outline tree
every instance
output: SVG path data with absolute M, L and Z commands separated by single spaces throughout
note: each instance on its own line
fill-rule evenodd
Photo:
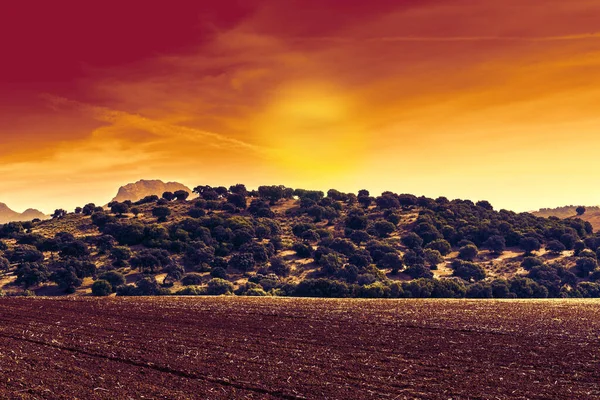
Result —
M 323 255 L 319 261 L 319 265 L 321 266 L 321 272 L 329 276 L 334 275 L 343 267 L 343 259 L 338 255 L 334 253 L 330 253 Z
M 584 206 L 580 206 L 576 208 L 576 212 L 578 216 L 579 216 L 583 215 L 586 211 L 586 208 Z
M 88 216 L 92 215 L 96 207 L 94 203 L 88 203 L 83 207 L 82 212 L 84 215 Z
M 423 240 L 420 236 L 413 232 L 409 232 L 407 235 L 403 236 L 401 240 L 404 245 L 410 249 L 415 250 L 417 250 L 421 248 L 423 244 Z
M 576 264 L 578 271 L 578 275 L 581 277 L 587 277 L 593 270 L 597 268 L 598 264 L 596 259 L 587 257 L 581 257 L 577 259 Z
M 374 227 L 379 237 L 387 237 L 396 230 L 396 226 L 392 223 L 384 220 L 380 220 L 376 222 L 375 223 Z
M 423 257 L 427 265 L 432 269 L 437 269 L 437 265 L 445 261 L 444 260 L 444 259 L 440 252 L 436 250 L 430 249 L 425 249 L 423 253 Z
M 108 281 L 100 279 L 100 280 L 95 281 L 92 285 L 92 295 L 97 296 L 107 296 L 111 294 L 113 290 L 112 286 Z
M 494 235 L 490 237 L 485 241 L 483 246 L 492 252 L 493 254 L 500 255 L 503 253 L 506 248 L 506 242 L 504 237 L 499 235 Z
M 0 256 L 0 271 L 6 272 L 9 271 L 10 267 L 10 262 L 4 257 Z
M 168 201 L 171 201 L 175 199 L 175 195 L 171 191 L 167 191 L 162 194 L 162 198 Z
M 565 252 L 566 248 L 564 244 L 557 240 L 549 241 L 545 248 L 550 252 L 554 254 L 561 254 L 564 250 Z
M 208 283 L 207 294 L 212 295 L 225 295 L 232 294 L 234 287 L 232 283 L 226 280 L 218 278 L 212 278 Z
M 121 285 L 125 284 L 126 281 L 124 275 L 116 271 L 107 271 L 99 276 L 99 279 L 102 280 L 109 282 L 111 286 L 111 290 L 112 292 L 116 292 L 116 288 L 120 286 Z
M 476 246 L 472 244 L 471 244 L 464 246 L 459 249 L 459 258 L 463 260 L 469 261 L 473 261 L 476 257 L 478 254 L 478 250 Z
M 279 257 L 272 257 L 270 260 L 270 270 L 278 276 L 285 277 L 289 275 L 291 270 L 291 267 L 287 264 L 283 258 Z
M 187 199 L 189 196 L 189 192 L 188 192 L 184 190 L 178 190 L 173 193 L 175 199 L 179 201 L 183 201 Z
M 235 194 L 239 194 L 245 197 L 246 195 L 247 197 L 248 193 L 246 186 L 243 184 L 238 184 L 230 186 L 229 190 L 230 192 Z
M 525 237 L 520 240 L 519 246 L 525 251 L 525 255 L 531 255 L 533 251 L 537 251 L 541 248 L 541 244 L 540 243 L 536 238 L 532 237 Z
M 82 282 L 83 282 L 81 278 L 77 276 L 76 271 L 72 268 L 66 267 L 64 268 L 60 268 L 55 271 L 51 274 L 50 279 L 58 285 L 62 289 L 67 293 L 74 293 L 77 287 L 81 286 Z
M 386 253 L 377 263 L 377 267 L 380 269 L 391 269 L 394 274 L 398 272 L 403 266 L 403 261 L 397 253 Z
M 77 214 L 81 214 L 82 212 L 82 207 L 76 207 L 74 211 L 76 215 Z
M 232 204 L 236 207 L 243 209 L 247 208 L 246 207 L 246 198 L 243 194 L 239 193 L 232 193 L 227 196 L 227 201 Z
M 377 206 L 382 209 L 395 209 L 400 208 L 400 204 L 397 198 L 394 194 L 390 193 L 385 193 L 375 199 Z
M 414 264 L 405 269 L 403 272 L 408 275 L 412 278 L 414 279 L 425 278 L 429 279 L 433 278 L 433 273 L 426 267 L 422 264 Z
M 111 207 L 111 212 L 120 216 L 128 212 L 129 210 L 129 206 L 125 203 L 114 202 Z
M 439 251 L 443 256 L 448 255 L 451 251 L 451 246 L 449 242 L 443 239 L 437 239 L 427 244 L 426 248 L 427 248 Z
M 244 272 L 253 270 L 255 265 L 255 261 L 252 253 L 237 253 L 231 257 L 228 263 L 228 268 L 237 269 Z
M 130 212 L 137 218 L 138 216 L 141 212 L 140 208 L 136 207 L 134 207 L 130 209 Z
M 15 275 L 17 276 L 15 283 L 19 285 L 23 285 L 25 288 L 42 283 L 48 281 L 49 273 L 47 269 L 43 264 L 35 263 L 27 263 L 20 264 L 15 271 Z
M 152 209 L 152 216 L 157 217 L 159 222 L 163 222 L 167 220 L 167 219 L 171 214 L 171 210 L 167 207 L 163 206 L 159 206 Z
M 452 263 L 453 273 L 454 276 L 457 276 L 467 281 L 477 281 L 485 279 L 486 275 L 485 271 L 480 265 L 470 262 L 457 260 Z
M 56 209 L 52 215 L 52 219 L 60 219 L 67 215 L 67 211 L 63 209 Z

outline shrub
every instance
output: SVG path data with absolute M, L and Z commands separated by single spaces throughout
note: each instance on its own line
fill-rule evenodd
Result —
M 92 285 L 92 295 L 97 296 L 108 296 L 113 290 L 113 286 L 108 281 L 104 280 L 96 280 Z

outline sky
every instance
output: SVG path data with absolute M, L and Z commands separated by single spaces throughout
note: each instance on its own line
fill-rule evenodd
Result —
M 572 204 L 598 205 L 600 197 L 598 150 L 600 146 L 600 3 L 596 0 L 370 0 L 246 0 L 147 2 L 22 1 L 2 6 L 0 26 L 0 200 L 19 212 L 32 206 L 48 213 L 57 208 L 71 209 L 89 202 L 105 205 L 116 193 L 119 186 L 144 178 L 181 182 L 188 185 L 283 184 L 287 187 L 355 192 L 366 187 L 374 196 L 387 190 L 399 193 L 490 201 L 495 207 L 521 211 Z

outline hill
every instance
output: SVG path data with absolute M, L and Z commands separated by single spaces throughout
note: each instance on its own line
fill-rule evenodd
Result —
M 16 212 L 11 209 L 4 203 L 0 203 L 0 224 L 4 224 L 9 222 L 22 221 L 30 221 L 37 218 L 40 219 L 44 219 L 48 218 L 46 215 L 39 211 L 34 209 L 28 209 L 21 213 Z
M 586 210 L 584 214 L 578 216 L 576 210 L 578 206 L 562 206 L 564 207 L 550 208 L 543 208 L 537 211 L 532 212 L 532 214 L 541 217 L 555 217 L 563 219 L 570 218 L 578 218 L 591 223 L 595 230 L 600 230 L 600 207 L 596 206 L 585 206 Z
M 180 190 L 184 190 L 191 194 L 193 192 L 187 187 L 181 183 L 173 182 L 169 182 L 165 183 L 160 180 L 139 180 L 139 181 L 125 185 L 120 187 L 117 194 L 112 201 L 122 202 L 128 200 L 133 202 L 138 201 L 147 196 L 156 195 L 160 197 L 165 192 L 174 192 Z
M 486 201 L 435 199 L 388 192 L 374 198 L 365 189 L 356 194 L 331 190 L 327 192 L 287 188 L 283 186 L 263 186 L 249 192 L 243 184 L 230 187 L 197 186 L 194 190 L 201 195 L 197 200 L 147 198 L 134 202 L 113 203 L 110 210 L 90 207 L 46 221 L 0 225 L 0 268 L 5 271 L 1 277 L 5 293 L 20 293 L 27 288 L 40 295 L 77 294 L 157 295 L 162 294 L 219 294 L 334 297 L 600 297 L 600 287 L 596 282 L 600 277 L 596 254 L 600 246 L 600 236 L 593 233 L 591 224 L 578 218 L 562 219 L 537 217 L 533 214 L 496 210 Z

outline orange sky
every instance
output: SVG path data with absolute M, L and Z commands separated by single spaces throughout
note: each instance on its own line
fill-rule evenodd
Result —
M 175 180 L 189 185 L 280 184 L 295 187 L 356 191 L 364 187 L 376 194 L 384 190 L 436 197 L 487 199 L 497 207 L 521 211 L 568 204 L 599 205 L 600 191 L 594 183 L 600 172 L 596 151 L 600 146 L 600 3 L 595 0 L 415 1 L 259 0 L 211 2 L 172 2 L 166 7 L 103 3 L 94 10 L 75 2 L 58 6 L 15 4 L 0 16 L 0 190 L 0 200 L 18 211 L 32 206 L 48 212 L 58 207 L 71 208 L 89 201 L 105 204 L 121 185 L 141 178 Z

